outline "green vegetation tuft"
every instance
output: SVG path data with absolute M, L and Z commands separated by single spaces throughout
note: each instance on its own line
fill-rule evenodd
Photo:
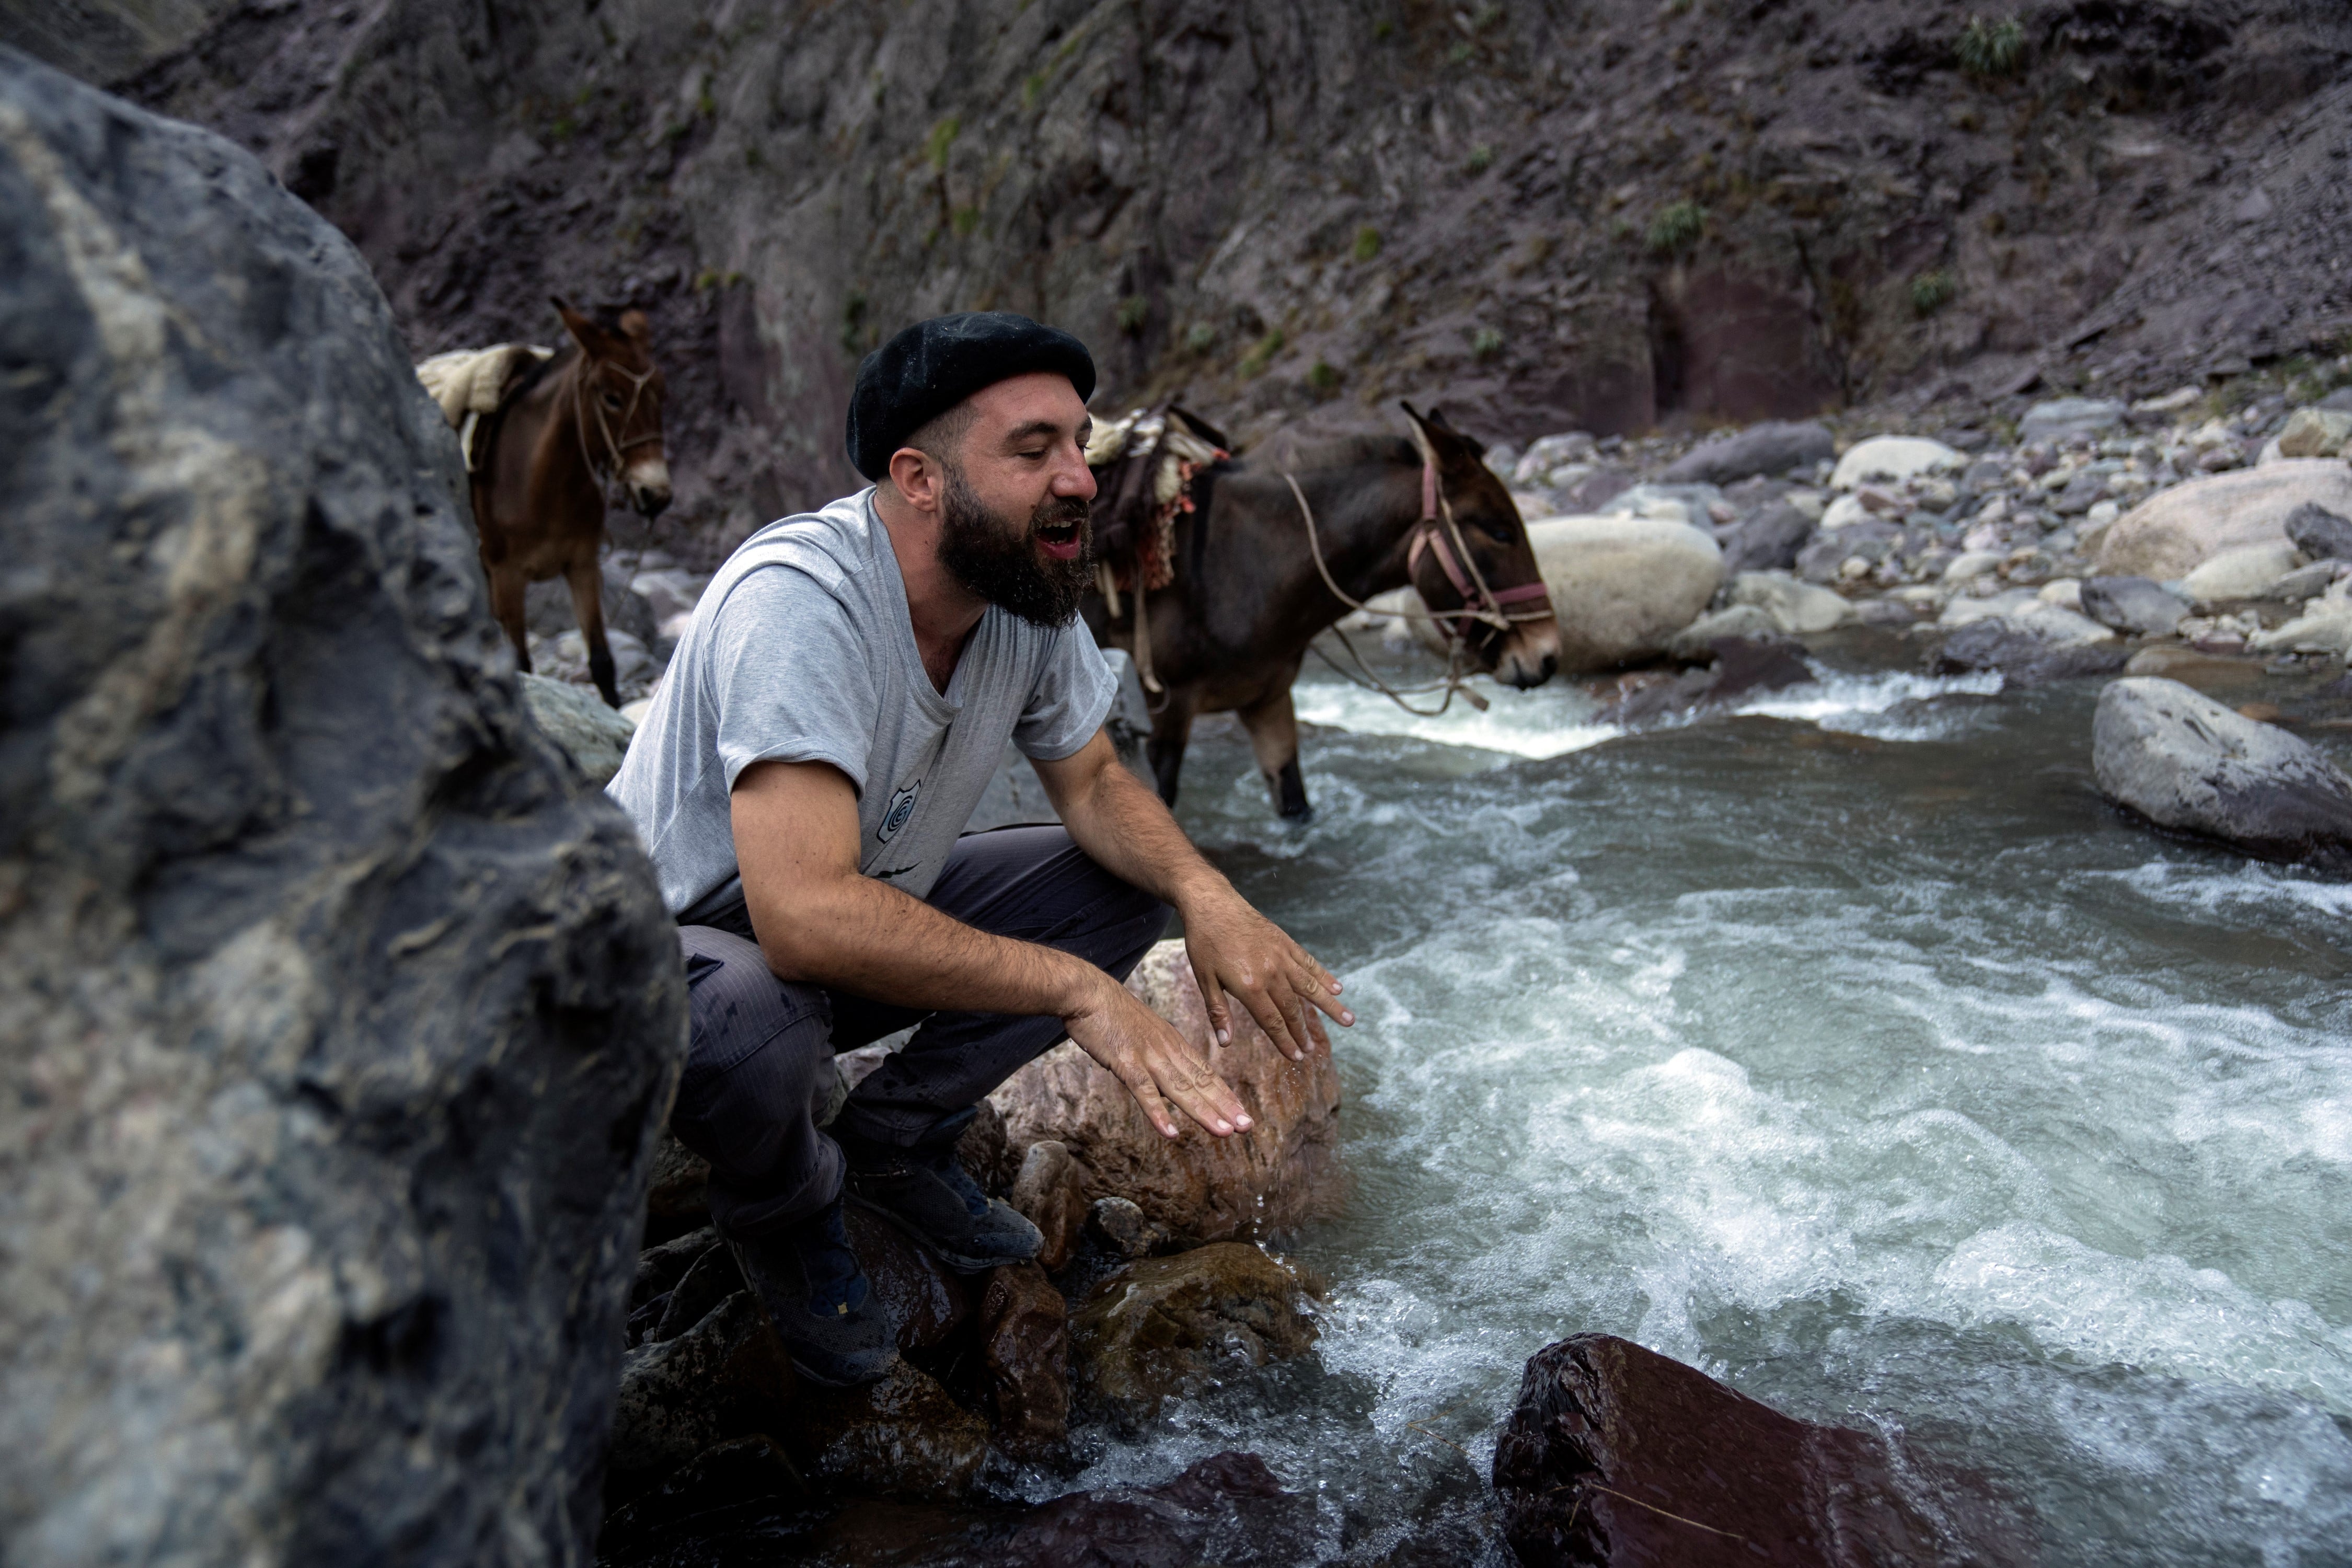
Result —
M 1956 281 L 1948 270 L 1935 269 L 1919 274 L 1911 283 L 1911 299 L 1915 313 L 1922 317 L 1934 314 L 1953 299 L 1957 290 Z
M 1286 342 L 1285 335 L 1281 329 L 1276 328 L 1265 333 L 1243 359 L 1239 369 L 1245 377 L 1254 377 L 1263 373 L 1275 355 L 1280 353 Z
M 2023 69 L 2026 40 L 2021 22 L 2012 14 L 1995 22 L 1973 15 L 1965 26 L 1954 48 L 1961 70 L 1982 80 L 2011 76 Z
M 1337 392 L 1341 381 L 1341 372 L 1319 357 L 1307 371 L 1306 380 L 1308 388 L 1318 397 L 1328 398 Z
M 1214 328 L 1205 322 L 1196 322 L 1186 331 L 1183 340 L 1184 346 L 1191 353 L 1204 354 L 1213 348 L 1217 335 Z
M 1495 154 L 1491 146 L 1486 143 L 1479 143 L 1474 147 L 1467 160 L 1468 170 L 1473 175 L 1482 174 L 1491 166 L 1495 160 Z
M 1667 205 L 1654 216 L 1644 236 L 1644 246 L 1652 254 L 1664 255 L 1678 252 L 1696 243 L 1705 229 L 1705 210 L 1695 201 L 1684 200 Z
M 1490 360 L 1500 353 L 1505 343 L 1504 336 L 1498 330 L 1489 326 L 1478 328 L 1472 337 L 1471 347 L 1474 357 L 1482 361 Z
M 1048 80 L 1047 73 L 1041 70 L 1029 74 L 1024 80 L 1022 89 L 1022 107 L 1024 111 L 1033 110 L 1042 96 Z
M 1132 337 L 1141 334 L 1148 316 L 1149 302 L 1144 295 L 1137 294 L 1128 296 L 1121 300 L 1116 310 L 1117 328 L 1121 333 Z
M 980 209 L 975 205 L 961 205 L 953 209 L 950 215 L 950 228 L 959 238 L 968 237 L 977 229 L 980 218 Z
M 924 155 L 936 173 L 945 174 L 950 150 L 961 131 L 960 117 L 949 116 L 937 122 L 927 138 Z
M 1396 29 L 1394 22 L 1388 18 L 1381 18 L 1374 23 L 1372 33 L 1375 42 L 1386 42 L 1394 36 Z
M 1445 57 L 1448 63 L 1457 67 L 1468 63 L 1475 54 L 1475 46 L 1467 40 L 1455 42 L 1448 50 Z
M 1353 240 L 1350 253 L 1354 261 L 1363 263 L 1372 260 L 1380 254 L 1382 244 L 1381 237 L 1376 227 L 1368 225 L 1359 227 Z

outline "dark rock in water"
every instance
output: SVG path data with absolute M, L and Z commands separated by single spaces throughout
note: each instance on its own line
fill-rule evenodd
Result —
M 1072 1323 L 1072 1340 L 1091 1395 L 1116 1413 L 1134 1419 L 1156 1415 L 1165 1398 L 1195 1390 L 1221 1373 L 1244 1371 L 1302 1353 L 1313 1344 L 1317 1331 L 1307 1310 L 1307 1284 L 1293 1269 L 1251 1245 L 1225 1242 L 1124 1267 L 1100 1283 Z
M 1949 675 L 1997 670 L 2011 682 L 2024 684 L 2113 672 L 2123 668 L 2128 655 L 2113 642 L 2057 646 L 2000 616 L 1968 623 L 1951 633 L 1926 661 L 1930 674 Z
M 1118 1488 L 1066 1496 L 1040 1507 L 1012 1536 L 993 1561 L 1012 1568 L 1178 1568 L 1208 1562 L 1237 1568 L 1276 1568 L 1315 1560 L 1315 1502 L 1306 1495 L 1287 1492 L 1257 1455 L 1228 1452 L 1199 1460 L 1170 1482 L 1153 1488 Z
M 2284 524 L 2286 536 L 2303 554 L 2315 560 L 2332 558 L 2352 562 L 2352 521 L 2313 502 L 2305 502 L 2290 512 Z
M 1662 482 L 1728 484 L 1755 476 L 1780 475 L 1836 457 L 1834 438 L 1827 427 L 1813 422 L 1766 422 L 1698 446 L 1665 469 Z
M 739 1289 L 673 1338 L 646 1342 L 624 1357 L 605 1492 L 614 1502 L 625 1502 L 716 1444 L 757 1432 L 777 1430 L 790 1420 L 796 1380 L 786 1352 L 752 1293 Z M 705 1257 L 727 1258 L 722 1247 Z
M 1713 665 L 1673 673 L 1656 669 L 1627 672 L 1603 684 L 1596 694 L 1601 702 L 1595 717 L 1602 721 L 1629 725 L 1727 704 L 1750 693 L 1802 684 L 1816 679 L 1804 659 L 1801 643 L 1775 634 L 1757 637 L 1729 636 L 1706 639 Z
M 0 1394 L 13 1433 L 0 1534 L 15 1549 L 131 1561 L 580 1563 L 589 1556 L 653 1139 L 684 1048 L 685 994 L 675 936 L 627 820 L 573 773 L 526 718 L 504 640 L 488 616 L 455 437 L 417 383 L 382 294 L 350 242 L 228 141 L 146 114 L 0 48 L 0 444 L 9 479 L 0 516 L 0 652 L 13 697 L 0 723 L 0 1185 L 9 1204 Z
M 1150 1218 L 1137 1205 L 1123 1197 L 1109 1195 L 1097 1200 L 1089 1214 L 1088 1229 L 1111 1251 L 1129 1262 L 1176 1248 L 1180 1239 L 1170 1227 Z
M 919 1499 L 949 1500 L 967 1495 L 987 1454 L 988 1428 L 982 1418 L 959 1405 L 929 1374 L 902 1358 L 883 1379 L 863 1387 L 841 1389 L 804 1386 L 790 1422 L 778 1435 L 804 1477 L 857 1491 Z
M 1048 1272 L 1058 1272 L 1067 1262 L 1080 1237 L 1088 1214 L 1084 1173 L 1062 1142 L 1047 1139 L 1030 1145 L 1006 1199 L 1010 1205 L 1036 1226 L 1045 1239 L 1038 1260 Z
M 1027 1263 L 992 1269 L 982 1292 L 979 1319 L 984 1369 L 1000 1444 L 1016 1455 L 1034 1454 L 1066 1438 L 1070 1399 L 1067 1306 L 1038 1264 Z
M 2080 588 L 2082 614 L 2118 633 L 2143 637 L 2169 637 L 2192 607 L 2189 602 L 2146 577 L 2102 576 L 2084 580 Z
M 2242 715 L 2175 679 L 2128 677 L 2101 693 L 2094 725 L 2094 764 L 2100 787 L 2110 797 L 2159 826 L 2216 838 L 2268 859 L 2315 861 L 2336 868 L 2352 867 L 2352 778 L 2306 742 L 2278 728 Z
M 705 1522 L 713 1512 L 769 1511 L 776 1500 L 797 1501 L 809 1498 L 810 1490 L 782 1447 L 765 1434 L 755 1434 L 717 1445 L 700 1454 L 646 1493 L 606 1517 L 600 1539 L 600 1551 L 606 1558 Z
M 1875 1434 L 1799 1421 L 1748 1398 L 1692 1368 L 1613 1336 L 1583 1333 L 1545 1348 L 1528 1363 L 1517 1403 L 1496 1446 L 1493 1476 L 1510 1544 L 1525 1568 L 1751 1563 L 1864 1568 L 1886 1564 L 2019 1565 L 2036 1561 L 2039 1548 L 2030 1526 L 1977 1478 L 1949 1468 Z
M 1787 637 L 1722 637 L 1710 643 L 1716 656 L 1715 675 L 1706 696 L 1710 702 L 1724 702 L 1751 692 L 1782 689 L 1811 681 L 1816 678 L 1804 658 L 1802 644 Z
M 1727 583 L 1746 573 L 1791 569 L 1796 566 L 1800 553 L 1817 531 L 1816 520 L 1787 501 L 1775 501 L 1741 524 L 1724 543 L 1724 578 Z
M 845 1220 L 849 1239 L 872 1285 L 898 1323 L 900 1350 L 914 1352 L 934 1349 L 946 1342 L 971 1315 L 971 1293 L 963 1280 L 932 1254 L 874 1212 L 854 1204 L 845 1206 Z

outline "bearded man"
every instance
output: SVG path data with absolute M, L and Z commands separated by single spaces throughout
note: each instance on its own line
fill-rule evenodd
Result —
M 1014 314 L 948 315 L 908 327 L 861 364 L 847 422 L 847 452 L 872 488 L 755 532 L 714 577 L 610 792 L 634 817 L 682 932 L 693 1037 L 670 1127 L 709 1163 L 711 1214 L 803 1374 L 836 1385 L 879 1378 L 896 1359 L 896 1329 L 845 1237 L 844 1200 L 874 1209 L 962 1271 L 1034 1258 L 1039 1232 L 962 1172 L 955 1149 L 982 1097 L 1066 1034 L 1124 1083 L 1164 1137 L 1179 1136 L 1178 1112 L 1218 1138 L 1247 1133 L 1251 1118 L 1191 1045 L 1119 984 L 1176 910 L 1221 1042 L 1234 997 L 1295 1060 L 1324 1040 L 1320 1014 L 1351 1024 L 1332 975 L 1251 906 L 1191 846 L 1156 794 L 1121 766 L 1102 727 L 1116 683 L 1076 612 L 1087 579 L 1091 359 L 1076 339 Z M 1064 825 L 962 834 L 1010 739 L 1028 757 Z M 915 1025 L 914 1036 L 839 1103 L 831 1055 Z

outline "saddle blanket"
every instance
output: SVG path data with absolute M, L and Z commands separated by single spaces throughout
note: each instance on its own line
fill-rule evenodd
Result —
M 554 350 L 527 343 L 504 343 L 487 348 L 455 350 L 433 356 L 415 366 L 415 374 L 454 429 L 458 431 L 468 472 L 476 470 L 478 459 L 476 438 L 480 416 L 499 410 L 507 389 L 525 369 L 552 357 Z

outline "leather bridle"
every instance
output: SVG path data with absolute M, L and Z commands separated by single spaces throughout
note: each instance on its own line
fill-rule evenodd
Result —
M 624 471 L 625 453 L 640 446 L 662 442 L 660 430 L 624 442 L 619 440 L 605 416 L 602 397 L 591 396 L 591 384 L 600 362 L 583 354 L 582 374 L 574 375 L 575 429 L 581 441 L 583 461 L 601 482 L 608 477 L 607 466 L 598 464 L 589 451 L 583 410 L 593 410 L 608 455 L 609 474 L 617 478 Z M 646 385 L 657 371 L 650 365 L 645 373 L 630 373 L 615 364 L 604 367 L 632 383 L 632 391 L 620 420 L 620 430 L 627 431 Z
M 1423 510 L 1412 534 L 1407 554 L 1408 578 L 1416 576 L 1423 553 L 1433 554 L 1463 602 L 1460 610 L 1428 612 L 1450 639 L 1468 643 L 1470 624 L 1475 622 L 1506 633 L 1514 622 L 1543 619 L 1552 616 L 1546 586 L 1539 575 L 1534 582 L 1496 591 L 1489 587 L 1466 544 L 1440 480 L 1434 456 L 1425 450 L 1422 481 Z M 1533 600 L 1545 602 L 1540 612 L 1512 614 L 1504 606 Z

